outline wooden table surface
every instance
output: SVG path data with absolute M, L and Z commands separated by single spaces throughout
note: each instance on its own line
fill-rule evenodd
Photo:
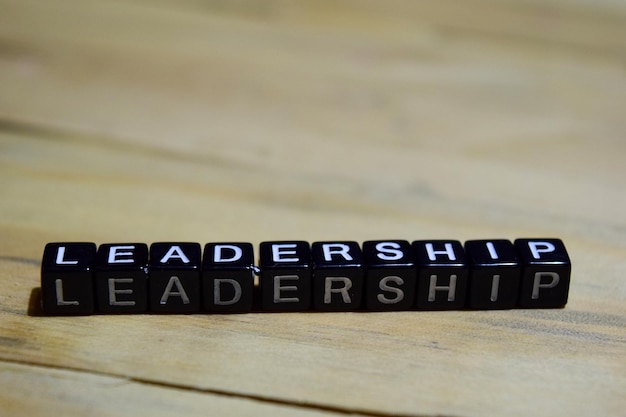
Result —
M 615 0 L 481 0 L 299 1 L 61 1 L 1 0 L 0 5 L 0 410 L 2 416 L 198 415 L 373 416 L 623 416 L 626 411 L 626 2 Z M 282 240 L 472 239 L 476 238 L 562 237 L 574 263 L 569 303 L 565 309 L 541 310 L 356 313 L 142 315 L 70 317 L 43 317 L 39 311 L 39 267 L 44 244 L 53 241 L 133 242 L 180 241 L 205 242 Z

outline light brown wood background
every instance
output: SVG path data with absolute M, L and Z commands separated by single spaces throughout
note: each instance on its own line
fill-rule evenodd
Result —
M 0 1 L 0 416 L 198 415 L 539 416 L 623 416 L 626 411 L 626 2 L 597 0 L 251 1 L 4 1 Z M 138 242 L 173 241 L 252 241 L 277 240 L 488 238 L 561 237 L 574 262 L 569 304 L 562 310 L 533 310 L 372 313 L 50 317 L 38 316 L 39 263 L 45 243 L 51 241 Z

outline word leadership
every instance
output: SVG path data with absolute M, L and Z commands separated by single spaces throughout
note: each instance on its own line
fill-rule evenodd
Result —
M 329 242 L 277 241 L 260 243 L 259 266 L 255 266 L 253 248 L 250 243 L 207 243 L 202 254 L 199 243 L 154 243 L 149 248 L 142 243 L 101 244 L 97 249 L 95 243 L 48 243 L 44 250 L 41 273 L 42 308 L 49 315 L 76 315 L 153 312 L 166 313 L 275 311 L 303 311 L 311 309 L 320 311 L 391 310 L 446 310 L 459 309 L 560 308 L 567 303 L 571 264 L 564 245 L 560 239 L 519 239 L 512 243 L 507 240 L 473 240 L 462 243 L 452 240 L 423 240 L 411 242 L 401 240 L 367 241 L 361 247 L 353 241 Z M 255 274 L 260 276 L 255 286 Z

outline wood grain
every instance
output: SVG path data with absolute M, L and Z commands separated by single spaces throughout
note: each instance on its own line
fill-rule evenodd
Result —
M 0 415 L 74 415 L 185 414 L 481 416 L 622 415 L 626 405 L 626 284 L 626 195 L 625 190 L 626 6 L 616 1 L 446 0 L 369 2 L 195 1 L 42 1 L 0 1 Z M 328 240 L 524 237 L 561 237 L 573 260 L 570 301 L 566 309 L 552 310 L 296 314 L 91 316 L 79 318 L 42 317 L 38 307 L 39 263 L 45 242 L 85 240 L 99 243 L 141 241 L 260 241 L 277 239 Z
M 3 413 L 16 416 L 45 415 L 44 411 L 49 408 L 68 416 L 83 416 L 87 414 L 99 416 L 141 414 L 160 416 L 167 416 L 180 413 L 191 416 L 220 415 L 230 415 L 234 410 L 243 414 L 314 416 L 339 415 L 331 410 L 309 410 L 276 403 L 266 403 L 250 398 L 237 397 L 163 384 L 87 373 L 3 362 L 0 366 L 0 400 L 3 405 Z M 37 401 L 33 401 L 33 391 L 36 391 Z

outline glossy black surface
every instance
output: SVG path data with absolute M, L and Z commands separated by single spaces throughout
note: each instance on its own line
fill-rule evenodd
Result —
M 403 240 L 365 241 L 361 249 L 355 241 L 314 242 L 311 248 L 306 241 L 277 241 L 260 243 L 259 268 L 254 265 L 254 252 L 251 244 L 242 242 L 207 243 L 203 259 L 200 244 L 187 242 L 164 242 L 151 244 L 150 252 L 144 243 L 103 244 L 96 250 L 95 243 L 83 242 L 49 243 L 44 250 L 41 271 L 41 299 L 44 312 L 51 315 L 86 315 L 94 313 L 139 313 L 149 311 L 168 313 L 190 313 L 199 311 L 202 307 L 211 312 L 247 312 L 253 310 L 280 311 L 305 311 L 312 307 L 319 311 L 388 310 L 446 310 L 467 307 L 476 309 L 537 308 L 560 308 L 567 303 L 571 271 L 571 263 L 563 242 L 559 239 L 540 238 L 536 239 L 518 239 L 513 243 L 504 239 L 466 241 L 465 248 L 456 240 L 422 240 L 409 243 Z M 255 286 L 254 273 L 260 274 L 259 285 Z
M 468 267 L 464 251 L 460 242 L 455 240 L 434 240 L 424 241 L 416 241 L 412 244 L 416 254 L 418 271 L 417 300 L 416 304 L 418 309 L 433 310 L 459 309 L 465 306 L 466 291 L 468 276 Z
M 516 239 L 515 246 L 520 258 L 522 269 L 522 274 L 519 301 L 520 306 L 526 308 L 557 308 L 562 307 L 567 303 L 569 289 L 571 269 L 571 263 L 563 242 L 559 239 L 547 238 L 539 238 L 535 239 Z
M 313 295 L 313 309 L 321 311 L 350 311 L 360 309 L 363 296 L 364 270 L 361 250 L 357 242 L 348 241 L 340 242 L 316 242 L 312 244 L 311 249 L 313 264 L 313 283 L 312 287 Z
M 205 309 L 212 312 L 247 312 L 252 310 L 254 289 L 254 252 L 252 244 L 240 242 L 225 242 L 221 243 L 210 243 L 205 246 L 204 253 L 202 279 L 203 296 Z
M 515 247 L 509 240 L 474 240 L 465 242 L 465 249 L 470 269 L 468 307 L 476 309 L 508 309 L 516 307 L 521 273 L 521 268 Z
M 140 243 L 122 243 L 118 244 L 106 244 L 100 245 L 97 252 L 95 268 L 95 287 L 98 312 L 106 313 L 137 313 L 147 311 L 148 301 L 147 269 L 148 263 L 148 248 L 146 244 Z
M 260 264 L 261 272 L 260 276 L 261 306 L 263 310 L 274 311 L 303 311 L 309 309 L 311 305 L 311 255 L 309 243 L 303 241 L 275 241 L 260 243 Z
M 415 302 L 415 297 L 417 277 L 417 269 L 415 263 L 415 254 L 409 242 L 402 240 L 389 240 L 387 241 L 367 241 L 363 243 L 363 253 L 365 269 L 365 308 L 372 310 L 407 310 L 412 308 Z
M 198 243 L 180 242 L 161 242 L 151 244 L 149 254 L 149 276 L 148 280 L 149 302 L 149 309 L 154 312 L 171 313 L 189 313 L 199 311 L 200 305 L 200 284 L 201 248 Z
M 46 314 L 57 315 L 88 315 L 94 313 L 93 266 L 97 249 L 95 243 L 81 242 L 61 242 L 59 243 L 48 243 L 45 248 L 42 260 L 41 275 L 41 286 L 42 308 Z

